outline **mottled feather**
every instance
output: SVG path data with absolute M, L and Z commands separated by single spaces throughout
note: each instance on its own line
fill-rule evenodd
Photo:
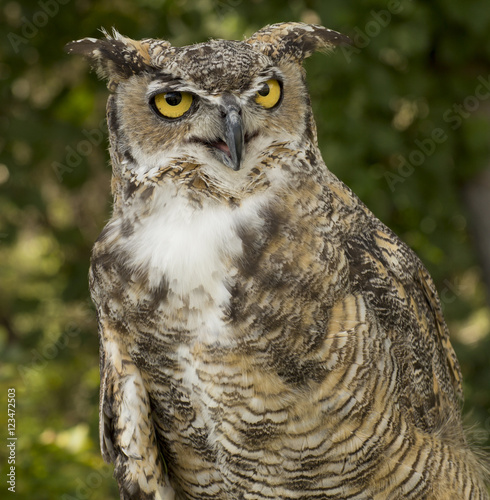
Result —
M 319 152 L 302 62 L 314 52 L 348 42 L 347 37 L 323 27 L 298 23 L 283 23 L 265 27 L 244 41 L 214 40 L 186 47 L 174 47 L 164 40 L 131 40 L 115 33 L 103 40 L 85 39 L 69 44 L 68 51 L 86 56 L 110 84 L 107 111 L 113 170 L 114 213 L 94 245 L 90 273 L 90 286 L 99 321 L 101 369 L 100 428 L 103 457 L 114 464 L 122 499 L 320 499 L 397 500 L 487 499 L 484 469 L 466 442 L 460 417 L 461 375 L 433 282 L 417 256 L 372 214 L 354 194 L 327 169 Z M 185 94 L 190 104 L 178 118 L 169 118 L 154 106 L 156 94 L 174 107 Z M 260 104 L 273 82 L 279 93 L 270 106 Z

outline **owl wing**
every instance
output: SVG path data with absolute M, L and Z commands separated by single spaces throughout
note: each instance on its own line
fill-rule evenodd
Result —
M 389 333 L 393 346 L 393 352 L 401 369 L 401 381 L 403 406 L 417 426 L 428 432 L 440 431 L 447 425 L 448 415 L 459 415 L 459 399 L 462 394 L 460 369 L 454 352 L 450 343 L 448 330 L 443 318 L 441 307 L 432 279 L 414 253 L 390 230 L 381 223 L 366 209 L 365 213 L 368 217 L 363 225 L 363 230 L 347 238 L 345 249 L 350 268 L 350 280 L 354 291 L 362 295 L 382 328 Z
M 100 417 L 100 440 L 102 453 L 105 460 L 114 463 L 116 477 L 120 487 L 121 500 L 146 498 L 153 500 L 172 500 L 175 492 L 169 485 L 157 444 L 150 408 L 149 399 L 141 374 L 118 338 L 118 332 L 111 328 L 106 320 L 99 317 L 101 366 Z
M 99 429 L 102 455 L 106 461 L 114 463 L 115 475 L 119 484 L 121 500 L 138 500 L 144 498 L 150 500 L 174 500 L 174 494 L 164 470 L 164 466 L 158 447 L 151 412 L 150 401 L 141 372 L 129 355 L 124 340 L 127 333 L 124 324 L 124 309 L 115 290 L 124 289 L 116 266 L 117 258 L 107 250 L 111 247 L 105 243 L 101 237 L 94 247 L 90 272 L 90 285 L 92 298 L 97 308 L 100 345 L 100 371 L 101 375 Z
M 452 387 L 459 398 L 463 399 L 462 380 L 462 376 L 456 355 L 450 341 L 449 331 L 444 319 L 440 302 L 434 283 L 426 269 L 421 265 L 418 270 L 418 285 L 427 304 L 427 311 L 436 326 L 433 331 L 441 350 L 444 363 L 444 368 L 446 368 L 449 375 Z M 425 328 L 423 333 L 426 335 L 431 334 L 431 331 Z M 436 381 L 443 377 L 438 376 Z

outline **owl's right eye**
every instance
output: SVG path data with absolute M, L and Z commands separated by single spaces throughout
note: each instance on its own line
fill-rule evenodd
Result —
M 166 118 L 174 119 L 183 116 L 190 108 L 193 101 L 193 94 L 186 92 L 170 91 L 172 92 L 165 92 L 157 94 L 152 98 L 151 103 L 155 111 L 160 115 Z

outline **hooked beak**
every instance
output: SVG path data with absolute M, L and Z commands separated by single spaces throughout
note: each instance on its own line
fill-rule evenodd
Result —
M 228 167 L 235 171 L 240 170 L 245 152 L 245 144 L 255 137 L 258 133 L 245 134 L 240 104 L 237 98 L 231 94 L 227 93 L 222 95 L 219 107 L 221 125 L 215 140 L 207 141 L 197 138 L 192 139 L 207 146 L 218 160 Z
M 239 171 L 241 164 L 244 145 L 244 136 L 242 119 L 240 109 L 236 106 L 231 106 L 224 111 L 224 140 L 229 149 L 230 157 L 226 157 L 228 165 L 234 170 Z

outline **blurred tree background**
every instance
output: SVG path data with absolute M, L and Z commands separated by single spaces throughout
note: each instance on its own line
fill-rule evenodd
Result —
M 81 59 L 67 56 L 62 49 L 66 42 L 87 36 L 100 37 L 99 27 L 113 28 L 132 38 L 164 37 L 177 46 L 202 41 L 211 37 L 241 39 L 268 23 L 295 20 L 322 24 L 351 36 L 356 44 L 328 56 L 317 54 L 305 63 L 324 157 L 331 170 L 349 185 L 382 221 L 392 228 L 418 253 L 436 281 L 465 378 L 466 409 L 471 439 L 479 446 L 490 445 L 490 319 L 484 275 L 489 216 L 490 114 L 490 15 L 487 0 L 465 3 L 458 0 L 332 0 L 325 2 L 310 0 L 104 0 L 6 0 L 0 4 L 0 371 L 1 429 L 7 429 L 7 388 L 16 388 L 17 498 L 55 499 L 118 498 L 110 467 L 102 464 L 98 447 L 98 345 L 94 312 L 88 297 L 87 274 L 91 247 L 110 214 L 110 173 L 104 117 L 107 90 Z M 1 445 L 2 479 L 1 491 L 6 491 L 6 431 Z

